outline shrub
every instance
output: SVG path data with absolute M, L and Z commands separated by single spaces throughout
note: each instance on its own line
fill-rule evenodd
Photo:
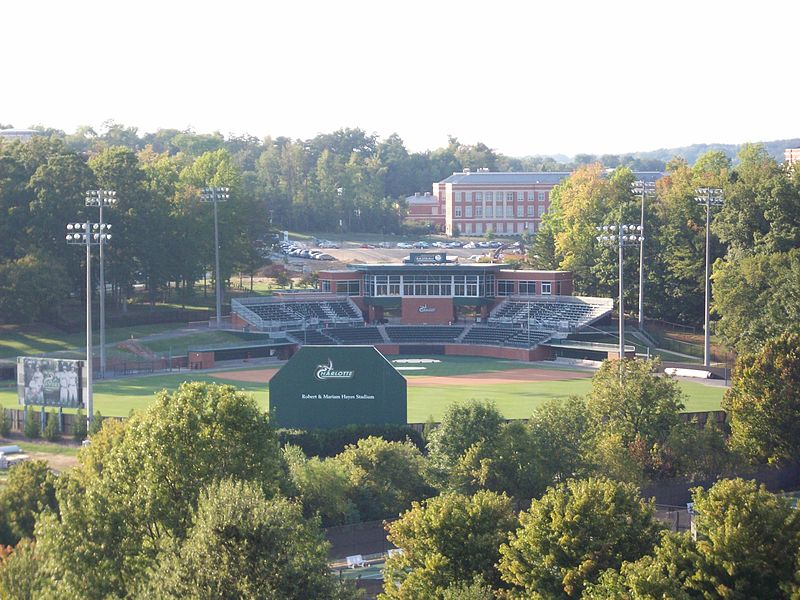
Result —
M 408 440 L 422 451 L 425 446 L 422 436 L 417 430 L 405 425 L 376 424 L 372 425 L 350 425 L 329 430 L 308 430 L 286 429 L 278 431 L 281 447 L 290 444 L 300 447 L 306 456 L 332 457 L 342 452 L 346 446 L 357 444 L 359 440 L 371 437 L 379 437 L 387 441 L 393 441 L 402 442 Z
M 30 439 L 40 438 L 41 431 L 39 419 L 39 415 L 36 411 L 28 408 L 24 424 L 23 432 L 25 436 Z
M 91 436 L 99 432 L 102 427 L 103 418 L 99 410 L 95 412 L 93 419 L 88 426 L 88 435 Z
M 11 427 L 11 420 L 9 415 L 4 407 L 0 406 L 0 436 L 5 437 L 9 435 Z
M 44 431 L 44 435 L 45 439 L 52 442 L 57 440 L 60 438 L 59 421 L 58 413 L 50 412 L 48 414 L 46 425 Z
M 74 422 L 73 431 L 73 435 L 74 439 L 78 441 L 82 441 L 86 438 L 87 434 L 87 424 L 86 420 L 85 415 L 82 410 L 78 409 L 76 413 Z

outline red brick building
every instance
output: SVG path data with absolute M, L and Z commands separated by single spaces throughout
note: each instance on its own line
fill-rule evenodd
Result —
M 553 188 L 569 176 L 570 172 L 490 172 L 484 168 L 474 172 L 465 170 L 433 185 L 433 194 L 438 200 L 444 219 L 443 227 L 447 235 L 483 236 L 489 231 L 501 236 L 538 232 L 542 217 L 550 210 L 550 196 Z M 635 172 L 636 179 L 649 182 L 659 179 L 663 174 L 659 172 Z

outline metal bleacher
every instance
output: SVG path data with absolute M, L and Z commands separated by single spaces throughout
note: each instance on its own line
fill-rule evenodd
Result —
M 488 319 L 491 324 L 514 326 L 524 324 L 537 330 L 554 332 L 561 331 L 575 331 L 586 326 L 610 313 L 614 302 L 605 298 L 539 296 L 527 298 L 517 297 L 511 298 L 494 309 Z
M 354 345 L 368 344 L 366 345 L 386 343 L 377 327 L 371 326 L 362 326 L 360 327 L 338 328 L 330 328 L 325 330 L 325 334 L 341 344 Z
M 464 327 L 456 326 L 386 326 L 386 333 L 393 343 L 412 343 L 416 344 L 435 343 L 439 344 L 444 343 L 455 343 L 458 337 L 463 333 Z
M 244 298 L 232 301 L 232 310 L 257 329 L 264 331 L 275 331 L 310 327 L 315 328 L 321 325 L 350 325 L 362 323 L 362 317 L 358 308 L 349 298 L 330 296 L 316 297 L 295 297 Z

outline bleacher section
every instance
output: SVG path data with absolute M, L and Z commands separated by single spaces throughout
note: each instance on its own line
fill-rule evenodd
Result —
M 298 330 L 288 331 L 287 333 L 300 343 L 310 345 L 336 345 L 338 341 L 326 335 L 319 330 L 310 328 L 305 330 Z
M 346 298 L 279 298 L 272 297 L 268 298 L 248 298 L 232 301 L 232 309 L 255 327 L 264 330 L 278 330 L 318 324 L 353 324 L 362 322 L 362 316 L 354 304 Z
M 388 336 L 392 342 L 401 344 L 410 343 L 416 344 L 433 343 L 437 344 L 448 343 L 455 343 L 457 338 L 462 334 L 464 328 L 456 326 L 387 326 L 386 331 Z
M 613 304 L 607 299 L 574 297 L 554 299 L 550 298 L 536 297 L 529 300 L 517 298 L 508 300 L 493 310 L 489 318 L 490 323 L 513 325 L 513 324 L 528 323 L 543 331 L 574 331 L 589 324 L 610 313 Z
M 337 328 L 326 329 L 325 334 L 336 340 L 339 344 L 354 345 L 359 345 L 364 344 L 368 345 L 385 343 L 377 327 L 369 326 L 361 326 L 363 327 Z
M 552 332 L 547 331 L 529 330 L 518 326 L 498 325 L 487 326 L 481 325 L 474 325 L 463 338 L 462 343 L 473 344 L 524 347 L 531 347 L 535 346 L 551 336 Z

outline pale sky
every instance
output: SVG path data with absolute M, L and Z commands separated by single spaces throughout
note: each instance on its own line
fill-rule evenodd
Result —
M 702 143 L 738 143 L 800 137 L 798 61 L 800 57 L 800 2 L 708 0 L 632 1 L 476 1 L 287 0 L 277 1 L 86 0 L 7 0 L 2 6 L 0 122 L 23 128 L 39 124 L 71 132 L 83 124 L 100 129 L 106 120 L 138 127 L 141 134 L 163 128 L 305 139 L 344 127 L 357 127 L 384 138 L 396 131 L 411 152 L 446 146 L 448 134 L 470 144 L 481 142 L 506 155 L 623 153 Z

